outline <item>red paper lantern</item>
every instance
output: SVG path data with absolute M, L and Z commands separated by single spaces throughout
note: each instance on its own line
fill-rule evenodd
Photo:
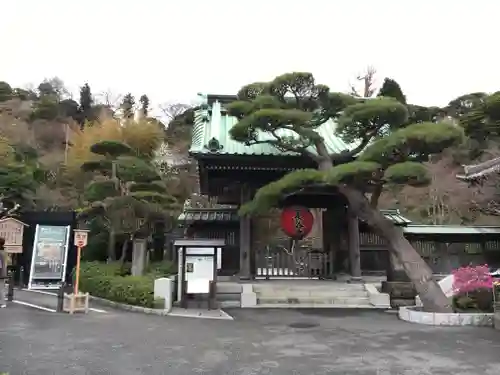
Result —
M 311 211 L 307 208 L 298 206 L 284 208 L 281 215 L 281 227 L 285 234 L 294 239 L 301 239 L 308 235 L 312 229 L 314 221 L 314 217 Z

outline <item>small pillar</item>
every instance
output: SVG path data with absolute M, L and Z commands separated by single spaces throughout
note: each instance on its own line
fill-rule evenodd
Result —
M 146 239 L 133 239 L 132 267 L 131 270 L 132 276 L 143 276 L 146 260 L 146 247 L 147 242 Z
M 351 281 L 362 281 L 360 254 L 359 221 L 357 216 L 348 209 L 348 238 L 349 258 L 351 277 Z
M 239 275 L 241 280 L 247 280 L 251 279 L 250 269 L 251 259 L 251 217 L 247 215 L 241 215 L 240 218 L 240 271 Z M 241 205 L 251 200 L 251 190 L 245 185 L 241 185 L 241 194 L 240 199 Z
M 154 281 L 154 299 L 163 299 L 162 307 L 166 312 L 170 312 L 172 310 L 173 298 L 173 283 L 171 278 L 159 278 Z

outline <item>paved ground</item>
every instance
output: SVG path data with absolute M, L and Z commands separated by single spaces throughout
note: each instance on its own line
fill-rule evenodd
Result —
M 56 294 L 52 292 L 42 291 L 38 292 L 25 290 L 20 290 L 16 289 L 14 293 L 14 301 L 21 303 L 26 303 L 50 310 L 55 312 L 57 308 L 57 302 L 58 302 Z M 91 311 L 101 310 L 101 308 L 97 308 L 92 300 L 89 304 Z
M 72 375 L 89 374 L 124 375 L 153 374 L 178 375 L 193 374 L 220 375 L 225 374 L 246 375 L 269 374 L 276 375 L 313 374 L 350 375 L 452 375 L 497 375 L 500 367 L 500 332 L 489 328 L 434 328 L 397 321 L 395 315 L 376 311 L 328 310 L 230 310 L 236 320 L 226 321 L 162 317 L 117 311 L 106 308 L 106 313 L 71 316 L 41 311 L 18 305 L 12 305 L 0 311 L 0 372 L 5 371 L 12 375 Z M 296 323 L 310 324 L 311 328 L 291 328 Z

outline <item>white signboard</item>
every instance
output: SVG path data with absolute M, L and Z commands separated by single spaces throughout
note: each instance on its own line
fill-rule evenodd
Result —
M 208 293 L 209 281 L 214 280 L 213 257 L 214 248 L 212 247 L 201 248 L 197 247 L 187 247 L 186 249 L 185 274 L 185 281 L 187 281 L 187 293 L 197 294 Z M 178 249 L 178 275 L 183 274 L 182 265 L 183 247 Z M 222 261 L 222 249 L 217 247 L 217 269 L 221 269 Z M 178 283 L 178 298 L 180 298 L 182 288 L 181 283 Z M 198 254 L 196 255 L 189 255 L 191 254 Z M 208 256 L 203 256 L 205 254 Z
M 188 247 L 187 249 L 186 247 L 186 255 L 193 254 L 203 254 L 212 255 L 213 253 L 213 248 L 211 247 L 204 248 L 200 247 L 192 248 Z M 217 269 L 220 270 L 222 265 L 222 250 L 221 248 L 217 248 Z
M 187 255 L 185 263 L 185 279 L 187 282 L 187 293 L 191 294 L 208 293 L 210 282 L 214 280 L 213 256 L 193 256 Z

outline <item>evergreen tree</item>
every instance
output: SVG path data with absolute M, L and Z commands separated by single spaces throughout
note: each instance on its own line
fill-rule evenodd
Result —
M 125 119 L 129 119 L 133 118 L 134 114 L 135 99 L 131 93 L 127 93 L 124 97 L 120 106 L 123 112 L 123 116 Z
M 93 108 L 92 108 L 94 101 L 89 84 L 85 83 L 80 89 L 79 112 L 80 110 L 80 124 L 83 125 L 85 121 L 93 121 Z
M 391 97 L 403 104 L 407 104 L 405 95 L 404 95 L 400 86 L 396 81 L 390 78 L 385 78 L 385 79 L 381 88 L 377 96 L 380 97 Z
M 148 115 L 149 108 L 150 102 L 148 96 L 144 94 L 140 97 L 141 109 L 144 116 L 147 117 Z
M 103 141 L 93 145 L 91 149 L 93 153 L 104 156 L 102 160 L 84 163 L 81 168 L 85 171 L 91 171 L 96 173 L 96 177 L 87 187 L 85 195 L 88 205 L 80 214 L 80 218 L 104 221 L 109 233 L 108 248 L 108 259 L 115 260 L 115 244 L 117 235 L 124 235 L 127 240 L 137 236 L 143 236 L 152 222 L 167 218 L 179 205 L 175 198 L 168 194 L 166 186 L 152 164 L 142 159 L 132 156 L 133 152 L 132 148 L 122 142 L 112 141 Z
M 11 87 L 7 82 L 1 81 L 0 82 L 0 102 L 3 102 L 8 100 L 12 98 L 13 91 Z
M 255 196 L 254 200 L 241 208 L 241 214 L 253 214 L 278 206 L 285 196 L 299 191 L 307 186 L 327 188 L 344 196 L 354 214 L 387 241 L 390 253 L 401 263 L 420 296 L 426 310 L 446 312 L 453 311 L 449 301 L 433 278 L 431 269 L 407 240 L 400 229 L 396 227 L 371 205 L 367 197 L 374 189 L 390 185 L 405 185 L 422 186 L 429 182 L 427 171 L 422 162 L 428 160 L 429 155 L 437 153 L 462 141 L 463 133 L 459 128 L 447 123 L 424 123 L 407 125 L 408 113 L 406 106 L 392 98 L 383 97 L 367 100 L 332 92 L 327 86 L 317 84 L 312 73 L 286 73 L 269 82 L 249 84 L 237 93 L 238 100 L 228 106 L 229 112 L 240 119 L 230 131 L 231 138 L 248 145 L 267 143 L 279 149 L 308 157 L 316 163 L 317 170 L 300 170 L 287 174 L 281 179 L 261 188 Z M 329 119 L 337 120 L 337 132 L 348 144 L 357 143 L 353 149 L 336 154 L 330 154 L 324 139 L 315 131 Z M 294 137 L 280 135 L 282 130 L 293 133 Z M 259 135 L 267 132 L 265 138 Z

